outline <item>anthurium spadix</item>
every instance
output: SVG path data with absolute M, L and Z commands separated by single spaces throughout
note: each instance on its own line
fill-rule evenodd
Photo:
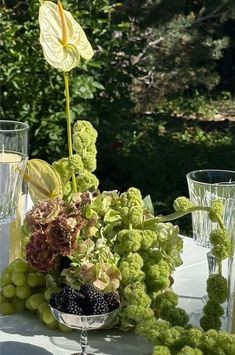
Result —
M 92 48 L 82 28 L 75 20 L 70 12 L 64 10 L 60 1 L 58 1 L 58 5 L 50 1 L 40 1 L 41 3 L 39 14 L 40 36 L 40 40 L 43 50 L 44 57 L 49 64 L 59 70 L 67 72 L 79 65 L 80 56 L 85 59 L 91 59 L 94 53 Z

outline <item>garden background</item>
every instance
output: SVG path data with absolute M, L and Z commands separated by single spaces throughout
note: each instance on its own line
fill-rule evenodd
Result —
M 123 191 L 132 186 L 139 187 L 144 196 L 150 194 L 157 213 L 169 213 L 174 199 L 180 195 L 187 195 L 186 173 L 195 169 L 213 168 L 235 170 L 235 0 L 129 0 L 120 2 L 104 0 L 63 0 L 63 6 L 72 13 L 84 29 L 96 53 L 91 62 L 81 62 L 80 67 L 73 70 L 70 77 L 71 93 L 72 121 L 83 119 L 91 121 L 99 133 L 97 147 L 98 151 L 96 176 L 100 179 L 100 190 L 116 189 Z M 50 162 L 67 155 L 64 87 L 63 74 L 50 68 L 44 59 L 39 41 L 38 11 L 39 1 L 2 0 L 1 39 L 1 119 L 20 120 L 30 125 L 30 158 L 41 158 Z M 182 228 L 187 230 L 187 219 Z

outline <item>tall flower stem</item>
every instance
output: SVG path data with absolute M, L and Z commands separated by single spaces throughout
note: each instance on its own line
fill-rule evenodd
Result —
M 182 217 L 193 212 L 198 211 L 203 211 L 210 212 L 210 207 L 202 206 L 194 206 L 185 211 L 177 211 L 168 215 L 164 216 L 160 216 L 154 217 L 143 222 L 143 224 L 146 228 L 148 225 L 152 225 L 154 223 L 160 223 L 172 221 Z
M 69 83 L 69 77 L 68 72 L 64 72 L 65 89 L 66 97 L 66 109 L 67 127 L 67 132 L 68 148 L 68 152 L 70 158 L 73 154 L 72 137 L 71 125 L 70 106 L 70 102 Z M 75 175 L 76 174 L 72 173 L 72 188 L 73 192 L 77 192 L 77 187 Z

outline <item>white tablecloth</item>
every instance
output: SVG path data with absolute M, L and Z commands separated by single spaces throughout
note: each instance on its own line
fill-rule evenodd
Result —
M 78 344 L 80 333 L 78 330 L 68 334 L 57 331 L 48 330 L 38 319 L 35 315 L 28 313 L 23 313 L 10 316 L 1 316 L 0 321 L 0 355 L 68 355 L 81 350 Z M 186 296 L 200 297 L 204 295 L 206 290 L 206 280 L 208 276 L 206 253 L 208 249 L 197 246 L 194 241 L 188 238 L 184 238 L 183 264 L 174 274 L 174 289 L 179 295 Z M 144 338 L 137 336 L 134 332 L 122 333 L 116 330 L 99 330 L 89 332 L 89 350 L 97 354 L 110 355 L 150 355 L 152 347 Z M 202 309 L 203 305 L 201 299 L 181 298 L 179 304 L 183 308 L 188 312 L 194 312 Z

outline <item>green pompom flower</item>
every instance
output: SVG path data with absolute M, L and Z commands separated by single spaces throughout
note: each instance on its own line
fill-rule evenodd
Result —
M 176 354 L 179 355 L 203 355 L 203 352 L 199 349 L 197 348 L 193 348 L 189 346 L 185 346 Z
M 218 244 L 220 244 L 225 240 L 226 240 L 230 239 L 230 235 L 228 231 L 229 230 L 223 229 L 213 229 L 210 235 L 210 241 L 214 246 Z
M 203 307 L 203 311 L 205 315 L 217 317 L 221 317 L 224 313 L 224 309 L 223 308 L 220 304 L 210 300 L 208 300 L 207 304 Z
M 173 206 L 175 210 L 175 211 L 180 212 L 187 212 L 188 210 L 194 206 L 192 202 L 187 198 L 183 196 L 179 197 L 174 201 L 174 202 Z
M 186 326 L 189 320 L 189 318 L 185 310 L 179 307 L 173 307 L 169 308 L 167 306 L 165 309 L 164 307 L 160 313 L 161 318 L 169 322 L 174 326 Z
M 210 300 L 215 302 L 218 303 L 222 303 L 226 301 L 228 293 L 227 281 L 222 275 L 218 274 L 213 274 L 211 275 L 210 275 L 207 281 L 207 292 Z
M 76 177 L 77 186 L 79 191 L 82 192 L 84 192 L 88 190 L 93 190 L 97 189 L 98 185 L 99 185 L 99 181 L 95 175 L 88 171 L 84 171 Z
M 211 211 L 209 213 L 209 217 L 212 222 L 218 222 L 218 217 L 221 218 L 223 217 L 224 211 L 224 205 L 222 201 L 216 200 L 211 203 Z
M 221 326 L 221 321 L 219 317 L 216 317 L 208 315 L 204 315 L 200 320 L 200 324 L 204 331 L 211 329 L 219 330 Z
M 161 346 L 159 345 L 154 347 L 153 355 L 171 355 L 171 353 L 168 347 L 164 346 Z

